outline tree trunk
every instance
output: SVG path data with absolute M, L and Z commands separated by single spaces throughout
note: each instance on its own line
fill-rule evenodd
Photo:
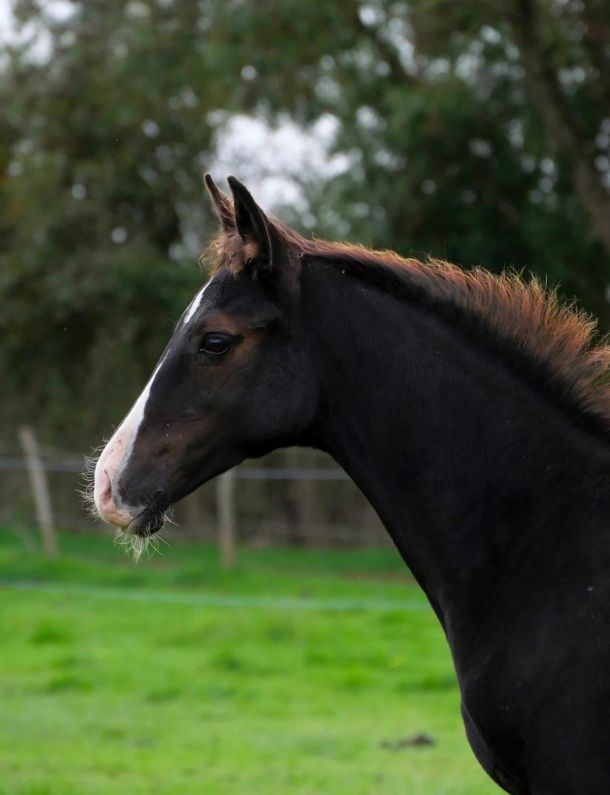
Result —
M 546 57 L 538 18 L 539 10 L 535 0 L 514 0 L 516 13 L 512 16 L 514 36 L 520 51 L 525 74 L 526 89 L 543 122 L 552 146 L 568 166 L 575 191 L 590 218 L 593 231 L 610 257 L 610 197 L 604 189 L 592 162 L 587 155 L 583 132 L 561 93 L 556 76 Z

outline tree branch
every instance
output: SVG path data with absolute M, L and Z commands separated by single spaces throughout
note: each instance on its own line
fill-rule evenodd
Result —
M 414 84 L 416 78 L 406 70 L 402 62 L 394 45 L 383 37 L 377 27 L 365 24 L 360 17 L 359 13 L 356 10 L 355 15 L 356 26 L 366 37 L 372 41 L 383 61 L 387 63 L 391 74 L 394 80 L 399 83 L 403 83 Z
M 541 34 L 536 0 L 514 0 L 515 13 L 512 17 L 514 37 L 520 51 L 525 74 L 526 89 L 541 118 L 552 146 L 568 165 L 574 189 L 590 218 L 595 235 L 610 256 L 610 197 L 605 191 L 591 161 L 586 155 L 583 145 L 584 135 L 561 93 L 555 74 L 546 57 Z
M 604 17 L 602 8 L 599 0 L 586 0 L 578 10 L 583 26 L 582 45 L 585 49 L 593 66 L 597 73 L 597 79 L 592 87 L 601 101 L 606 103 L 606 107 L 610 107 L 610 84 L 607 77 L 610 72 L 610 25 Z

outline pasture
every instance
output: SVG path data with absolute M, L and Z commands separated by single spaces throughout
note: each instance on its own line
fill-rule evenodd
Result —
M 50 563 L 9 527 L 0 531 L 0 795 L 149 795 L 246 795 L 487 795 L 499 791 L 478 767 L 463 735 L 457 690 L 446 643 L 431 610 L 394 551 L 241 550 L 237 570 L 220 571 L 215 548 L 175 543 L 161 555 L 134 565 L 104 536 L 61 536 L 62 559 Z M 434 740 L 433 746 L 411 746 L 408 739 L 423 732 Z

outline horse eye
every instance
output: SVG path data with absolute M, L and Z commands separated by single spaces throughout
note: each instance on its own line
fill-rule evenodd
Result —
M 200 347 L 200 352 L 214 356 L 220 356 L 226 354 L 231 347 L 233 341 L 232 338 L 227 336 L 216 333 L 210 333 L 205 336 Z

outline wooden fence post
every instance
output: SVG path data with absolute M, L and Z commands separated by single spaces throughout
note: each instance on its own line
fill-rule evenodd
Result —
M 232 469 L 217 477 L 217 505 L 219 529 L 219 538 L 222 567 L 229 569 L 234 568 L 236 561 L 236 545 L 235 538 L 236 532 L 235 509 L 235 475 Z
M 21 426 L 18 432 L 23 451 L 35 502 L 37 519 L 40 529 L 44 548 L 49 557 L 57 557 L 58 551 L 47 478 L 35 434 L 32 428 L 28 426 Z

